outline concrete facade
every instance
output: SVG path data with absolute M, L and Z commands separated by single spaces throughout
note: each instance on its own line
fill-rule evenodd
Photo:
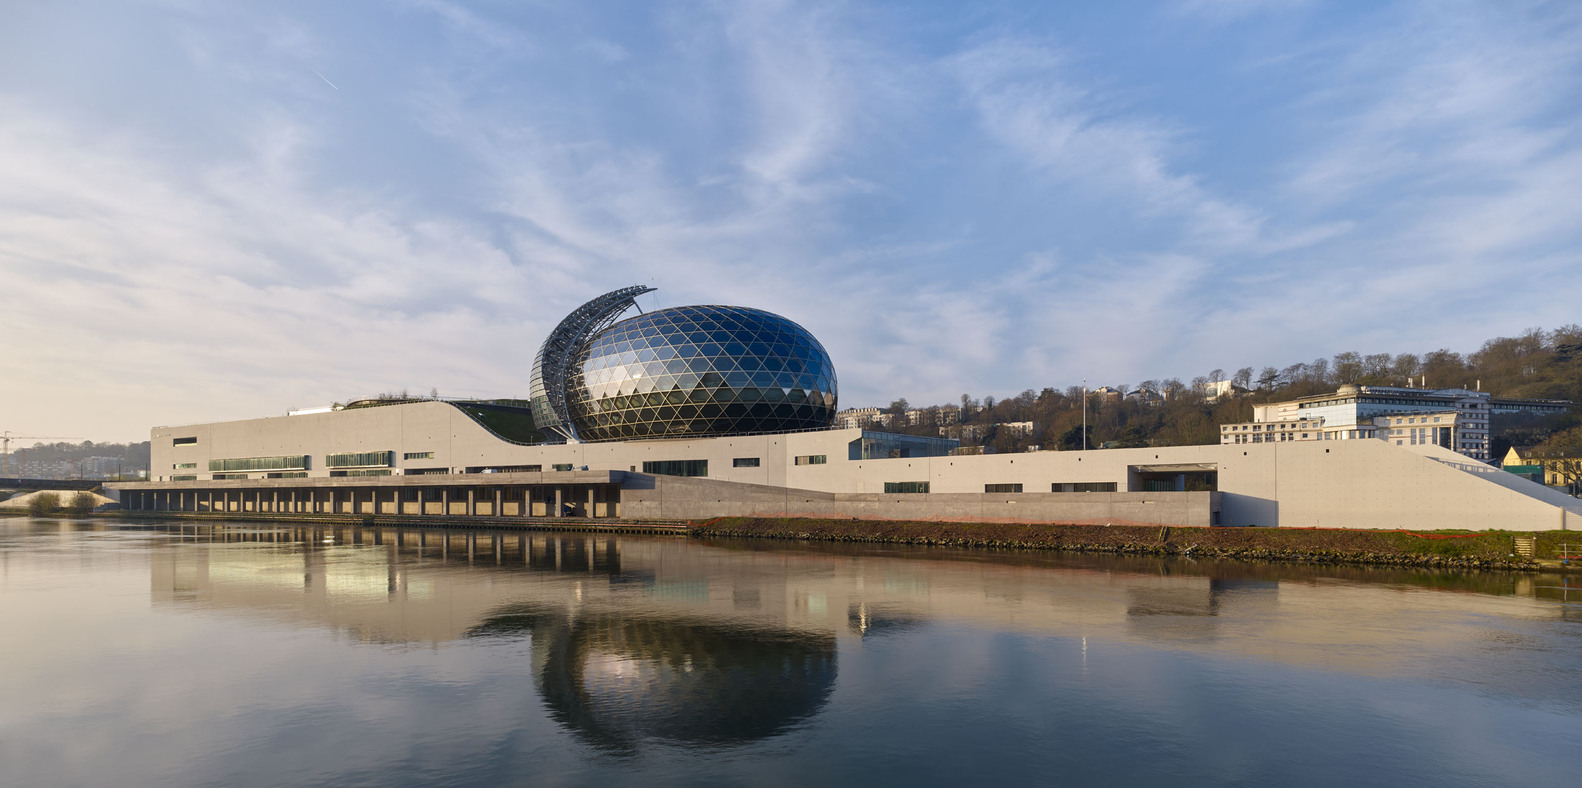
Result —
M 1189 525 L 1546 530 L 1582 527 L 1582 502 L 1437 446 L 1399 447 L 1381 440 L 1320 441 L 958 456 L 863 456 L 863 446 L 886 436 L 857 429 L 714 438 L 530 446 L 507 443 L 444 402 L 420 402 L 384 407 L 152 430 L 153 482 L 115 484 L 128 508 L 224 511 L 373 513 L 557 516 L 571 501 L 574 515 L 700 519 L 725 515 L 795 515 L 1047 522 L 1138 522 Z M 266 478 L 268 471 L 215 481 L 208 462 L 286 455 L 308 458 L 305 478 Z M 325 457 L 346 452 L 391 452 L 387 476 L 330 477 Z M 650 463 L 692 463 L 701 479 L 650 472 Z M 1213 473 L 1216 491 L 1188 492 L 1186 478 Z M 885 493 L 886 485 L 928 492 Z M 217 492 L 225 509 L 216 509 L 209 498 Z

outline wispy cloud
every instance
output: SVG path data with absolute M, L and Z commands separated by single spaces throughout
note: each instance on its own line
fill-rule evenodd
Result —
M 1318 4 L 1196 3 L 1079 14 L 1037 6 L 923 12 L 841 4 L 737 3 L 622 8 L 556 4 L 473 6 L 441 1 L 243 8 L 174 3 L 135 5 L 85 1 L 87 8 L 34 8 L 0 31 L 0 326 L 20 375 L 0 383 L 8 429 L 132 439 L 150 424 L 259 415 L 390 388 L 519 395 L 537 340 L 564 312 L 604 288 L 642 281 L 662 288 L 651 303 L 728 302 L 771 308 L 809 325 L 835 355 L 846 404 L 935 400 L 1089 381 L 1123 382 L 1308 358 L 1354 347 L 1397 351 L 1472 344 L 1494 333 L 1575 320 L 1582 165 L 1579 13 L 1566 5 L 1395 3 L 1344 12 Z

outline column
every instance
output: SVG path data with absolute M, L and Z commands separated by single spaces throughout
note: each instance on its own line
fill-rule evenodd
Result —
M 553 502 L 554 506 L 550 516 L 555 517 L 560 517 L 562 513 L 563 493 L 563 488 L 557 484 L 554 488 Z
M 596 485 L 589 485 L 587 492 L 586 499 L 587 505 L 585 513 L 586 517 L 591 518 L 595 517 L 595 495 Z
M 441 489 L 442 516 L 449 516 L 450 512 L 449 507 L 449 487 Z
M 497 486 L 494 491 L 495 492 L 492 516 L 499 517 L 503 515 L 503 489 Z
M 476 516 L 476 501 L 475 488 L 469 487 L 467 490 L 466 516 Z

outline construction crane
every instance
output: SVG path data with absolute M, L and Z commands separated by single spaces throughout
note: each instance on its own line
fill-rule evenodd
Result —
M 7 430 L 0 433 L 0 477 L 9 477 L 9 445 L 12 440 L 76 440 L 78 436 L 51 436 L 21 435 Z

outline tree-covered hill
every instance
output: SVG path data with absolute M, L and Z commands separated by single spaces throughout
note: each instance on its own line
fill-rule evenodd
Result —
M 1571 324 L 1551 331 L 1532 329 L 1519 336 L 1490 339 L 1470 355 L 1443 349 L 1421 354 L 1363 354 L 1350 351 L 1282 367 L 1244 367 L 1229 374 L 1219 368 L 1191 380 L 1147 380 L 1134 384 L 1109 384 L 1121 396 L 1088 394 L 1088 446 L 1131 447 L 1219 443 L 1219 424 L 1252 420 L 1252 405 L 1329 392 L 1344 384 L 1412 386 L 1431 388 L 1477 388 L 1501 396 L 1582 401 L 1582 326 Z M 984 397 L 981 401 L 964 394 L 959 403 L 918 409 L 899 399 L 885 409 L 890 414 L 892 431 L 935 436 L 949 417 L 940 408 L 959 408 L 963 423 L 986 425 L 982 443 L 999 451 L 1020 451 L 1031 445 L 1064 450 L 1082 448 L 1082 388 L 1045 388 L 1002 399 Z M 1494 456 L 1499 457 L 1510 444 L 1533 445 L 1582 424 L 1582 411 L 1574 405 L 1569 414 L 1541 419 L 1508 417 L 1494 424 Z M 1207 395 L 1207 383 L 1230 379 L 1239 392 L 1215 399 Z M 1031 434 L 992 425 L 1029 421 L 1034 424 Z

